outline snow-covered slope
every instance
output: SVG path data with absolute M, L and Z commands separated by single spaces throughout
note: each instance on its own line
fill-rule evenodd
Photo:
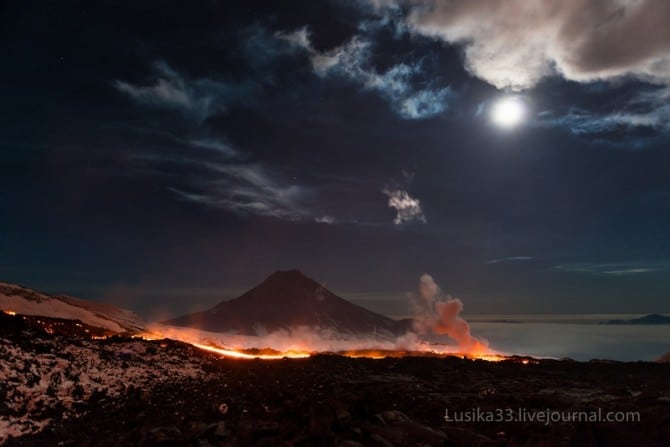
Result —
M 141 332 L 144 328 L 144 323 L 141 318 L 131 311 L 115 307 L 110 305 L 61 296 L 51 296 L 17 285 L 0 282 L 0 311 L 13 312 L 18 314 L 77 320 L 94 327 L 102 328 L 117 333 L 132 333 Z
M 194 348 L 172 342 L 151 342 L 142 340 L 124 341 L 76 340 L 59 337 L 44 340 L 34 336 L 24 340 L 12 340 L 0 337 L 0 445 L 8 438 L 41 431 L 53 421 L 76 417 L 82 414 L 79 408 L 91 399 L 96 392 L 99 397 L 116 397 L 131 388 L 148 391 L 158 384 L 184 379 L 195 379 L 203 377 L 202 358 L 191 354 Z

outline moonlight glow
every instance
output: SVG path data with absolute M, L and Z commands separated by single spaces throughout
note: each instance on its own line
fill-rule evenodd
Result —
M 516 127 L 523 122 L 526 116 L 526 109 L 522 100 L 517 97 L 505 97 L 498 100 L 493 106 L 491 110 L 491 118 L 494 124 L 503 128 L 512 128 Z

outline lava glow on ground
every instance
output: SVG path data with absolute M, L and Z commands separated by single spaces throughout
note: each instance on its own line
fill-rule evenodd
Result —
M 294 351 L 282 352 L 273 350 L 268 348 L 260 350 L 253 349 L 249 350 L 239 350 L 231 348 L 222 348 L 210 345 L 195 343 L 189 343 L 200 349 L 219 354 L 225 357 L 243 359 L 251 359 L 274 360 L 289 358 L 307 358 L 319 354 L 330 354 L 353 358 L 366 358 L 375 359 L 411 357 L 455 357 L 464 358 L 472 360 L 499 361 L 507 359 L 505 355 L 493 353 L 475 353 L 448 351 L 442 352 L 437 350 L 425 351 L 404 351 L 368 349 L 361 349 L 332 352 L 302 352 Z M 522 363 L 527 364 L 529 360 L 526 360 Z
M 353 358 L 367 358 L 374 359 L 412 357 L 456 357 L 473 360 L 500 361 L 510 358 L 509 356 L 498 352 L 484 345 L 478 344 L 469 349 L 463 349 L 451 346 L 432 345 L 427 343 L 422 343 L 414 349 L 391 349 L 371 347 L 367 348 L 355 343 L 351 343 L 351 349 L 329 350 L 310 348 L 307 343 L 299 343 L 303 348 L 283 350 L 269 347 L 261 348 L 254 348 L 223 346 L 206 336 L 194 341 L 194 331 L 188 330 L 182 332 L 171 327 L 168 334 L 153 332 L 140 334 L 136 337 L 151 340 L 157 340 L 167 338 L 187 343 L 199 349 L 214 353 L 226 358 L 243 359 L 279 360 L 284 359 L 299 359 L 321 354 L 338 355 Z
M 311 356 L 311 353 L 307 352 L 298 352 L 294 351 L 282 352 L 266 349 L 261 350 L 255 353 L 248 350 L 239 350 L 222 348 L 210 345 L 195 343 L 190 343 L 197 348 L 216 353 L 226 357 L 244 359 L 254 359 L 273 360 L 287 358 L 306 358 Z
M 212 333 L 202 332 L 191 329 L 182 329 L 171 327 L 156 327 L 149 331 L 135 335 L 132 337 L 147 340 L 157 340 L 170 339 L 187 343 L 199 349 L 214 353 L 226 358 L 271 360 L 308 358 L 318 354 L 336 355 L 353 358 L 367 358 L 374 359 L 412 357 L 456 357 L 474 360 L 497 361 L 509 359 L 509 355 L 498 352 L 479 342 L 475 343 L 467 349 L 463 349 L 453 346 L 435 345 L 424 342 L 417 343 L 410 349 L 390 349 L 386 347 L 365 347 L 365 343 L 350 341 L 346 341 L 346 346 L 340 346 L 341 349 L 325 349 L 315 346 L 310 346 L 310 342 L 299 342 L 292 340 L 284 340 L 283 345 L 295 346 L 288 349 L 277 349 L 270 347 L 259 348 L 222 346 L 220 342 L 214 340 Z M 86 330 L 87 335 L 92 339 L 106 339 L 111 335 L 95 335 Z M 6 315 L 17 316 L 16 312 L 9 310 L 2 310 Z M 41 328 L 51 334 L 50 326 Z M 260 338 L 258 344 L 269 345 Z M 528 364 L 528 358 L 524 357 L 524 364 Z

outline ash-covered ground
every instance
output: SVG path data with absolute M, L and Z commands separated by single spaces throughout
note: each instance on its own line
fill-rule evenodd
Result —
M 148 446 L 161 445 L 220 446 L 578 446 L 670 446 L 670 365 L 654 363 L 583 362 L 548 360 L 524 363 L 522 358 L 493 362 L 445 358 L 412 357 L 375 360 L 322 355 L 309 358 L 271 361 L 224 359 L 179 342 L 142 340 L 118 337 L 97 340 L 84 338 L 76 329 L 44 333 L 44 321 L 2 316 L 0 333 L 0 432 L 5 446 Z M 563 416 L 576 412 L 608 414 L 633 419 L 626 422 L 562 421 L 548 424 L 528 419 L 548 410 Z M 477 421 L 444 420 L 447 409 L 451 419 L 484 418 Z

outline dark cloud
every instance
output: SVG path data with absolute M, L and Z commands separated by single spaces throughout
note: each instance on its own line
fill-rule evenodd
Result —
M 545 77 L 559 74 L 567 79 L 581 82 L 632 76 L 659 83 L 670 83 L 670 3 L 652 0 L 625 1 L 587 0 L 572 0 L 559 2 L 514 0 L 475 1 L 463 0 L 438 1 L 432 0 L 383 1 L 370 1 L 381 12 L 402 7 L 407 10 L 406 19 L 409 28 L 416 33 L 437 37 L 464 47 L 466 68 L 474 75 L 499 88 L 522 89 L 532 87 Z

